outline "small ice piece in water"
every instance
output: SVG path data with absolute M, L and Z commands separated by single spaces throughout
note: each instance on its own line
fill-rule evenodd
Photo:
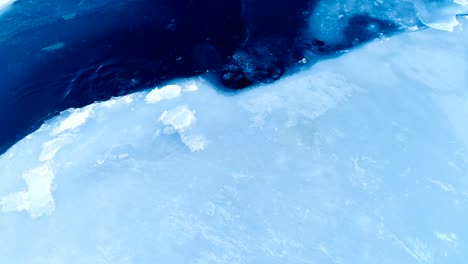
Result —
M 72 13 L 68 14 L 61 17 L 65 20 L 70 20 L 75 18 L 76 17 L 76 13 Z
M 59 42 L 54 44 L 53 44 L 49 46 L 42 48 L 42 50 L 48 52 L 60 49 L 64 47 L 65 47 L 65 43 L 61 42 Z

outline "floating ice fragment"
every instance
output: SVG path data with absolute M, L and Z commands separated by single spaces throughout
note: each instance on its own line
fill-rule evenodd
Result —
M 65 20 L 70 20 L 75 18 L 76 17 L 76 13 L 72 13 L 68 14 L 61 17 Z
M 53 44 L 49 46 L 42 48 L 43 51 L 48 51 L 46 52 L 57 50 L 62 48 L 65 47 L 65 43 L 61 42 L 60 42 Z

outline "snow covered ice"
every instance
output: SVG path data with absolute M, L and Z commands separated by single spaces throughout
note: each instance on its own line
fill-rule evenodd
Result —
M 463 263 L 467 257 L 468 181 L 468 89 L 468 31 L 459 26 L 452 32 L 429 29 L 378 40 L 335 59 L 323 61 L 303 71 L 274 83 L 231 94 L 217 90 L 201 78 L 178 80 L 163 89 L 137 93 L 78 109 L 71 109 L 46 122 L 40 129 L 18 143 L 0 158 L 2 177 L 0 189 L 0 263 L 330 263 Z

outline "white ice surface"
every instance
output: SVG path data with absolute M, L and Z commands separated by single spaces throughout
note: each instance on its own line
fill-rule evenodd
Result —
M 0 192 L 0 263 L 113 263 L 238 263 L 403 264 L 464 263 L 468 257 L 468 82 L 468 31 L 445 32 L 430 29 L 376 41 L 338 58 L 321 62 L 302 72 L 273 83 L 234 94 L 219 92 L 202 79 L 177 81 L 178 93 L 143 92 L 63 113 L 17 144 L 0 158 L 1 177 Z

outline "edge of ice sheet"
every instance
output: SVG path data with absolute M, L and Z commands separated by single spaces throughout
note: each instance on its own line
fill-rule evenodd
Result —
M 64 163 L 64 158 L 59 157 L 63 148 L 79 148 L 76 154 L 86 155 L 87 137 L 102 136 L 99 131 L 95 134 L 87 134 L 88 129 L 107 126 L 102 122 L 118 122 L 119 111 L 123 111 L 127 115 L 135 115 L 136 123 L 118 125 L 120 131 L 128 133 L 120 138 L 141 136 L 145 122 L 148 130 L 153 130 L 152 137 L 156 140 L 168 141 L 174 134 L 190 153 L 205 152 L 211 141 L 204 131 L 218 124 L 205 124 L 206 111 L 201 117 L 202 121 L 198 122 L 198 108 L 208 105 L 205 100 L 219 100 L 217 107 L 223 107 L 223 103 L 244 112 L 251 118 L 248 122 L 254 127 L 260 127 L 271 118 L 274 111 L 281 111 L 286 114 L 285 125 L 291 127 L 305 120 L 313 120 L 336 106 L 340 101 L 344 100 L 359 89 L 340 75 L 329 71 L 318 71 L 313 68 L 285 78 L 275 83 L 258 87 L 235 95 L 236 99 L 218 93 L 214 87 L 200 90 L 198 86 L 213 86 L 201 78 L 181 80 L 174 84 L 97 103 L 78 109 L 70 109 L 47 121 L 36 131 L 16 144 L 0 158 L 0 166 L 18 156 L 21 149 L 31 144 L 36 145 L 29 153 L 25 152 L 20 155 L 37 155 L 34 161 L 23 169 L 10 167 L 8 174 L 13 176 L 21 174 L 28 185 L 27 191 L 12 192 L 3 196 L 1 206 L 3 212 L 26 211 L 34 218 L 52 213 L 55 207 L 51 188 L 54 178 L 61 173 L 58 158 Z M 100 158 L 96 157 L 96 166 L 100 166 L 115 159 L 133 159 L 132 154 L 126 150 L 112 155 L 108 154 Z M 104 144 L 100 148 L 112 149 L 113 145 L 105 145 L 101 139 L 92 144 Z M 137 115 L 148 115 L 152 120 Z M 30 180 L 37 176 L 38 183 Z M 221 115 L 215 118 L 230 119 Z M 151 138 L 146 135 L 146 141 Z
M 22 146 L 36 140 L 40 142 L 39 154 L 35 168 L 27 169 L 21 175 L 27 186 L 25 191 L 12 192 L 0 198 L 0 208 L 3 213 L 27 211 L 32 218 L 37 218 L 44 215 L 50 215 L 55 209 L 55 204 L 52 195 L 52 188 L 55 175 L 53 168 L 56 155 L 67 145 L 76 144 L 77 136 L 81 128 L 89 122 L 99 121 L 100 115 L 104 112 L 110 115 L 111 111 L 116 108 L 123 107 L 130 111 L 138 104 L 142 107 L 159 103 L 163 101 L 179 97 L 183 91 L 189 93 L 197 91 L 200 83 L 193 80 L 181 80 L 179 85 L 173 84 L 147 91 L 115 98 L 104 102 L 97 103 L 77 109 L 69 109 L 62 112 L 58 116 L 46 121 L 40 128 L 16 144 L 8 151 L 0 157 L 0 161 L 11 159 L 15 156 L 15 152 Z M 162 125 L 154 135 L 159 136 L 161 129 L 168 135 L 174 132 L 179 136 L 182 143 L 187 147 L 190 152 L 196 152 L 204 150 L 209 142 L 203 134 L 195 128 L 196 124 L 195 111 L 190 109 L 186 104 L 177 106 L 161 108 L 162 112 L 157 122 Z M 121 153 L 116 157 L 124 159 L 129 157 L 129 153 Z M 98 165 L 105 162 L 97 160 Z
M 176 98 L 176 97 L 180 96 L 181 92 L 181 87 L 182 86 L 173 84 L 174 85 L 168 85 L 163 87 L 159 89 L 154 89 L 150 92 L 147 94 L 145 99 L 148 104 L 153 103 L 157 103 L 163 100 L 172 99 Z

